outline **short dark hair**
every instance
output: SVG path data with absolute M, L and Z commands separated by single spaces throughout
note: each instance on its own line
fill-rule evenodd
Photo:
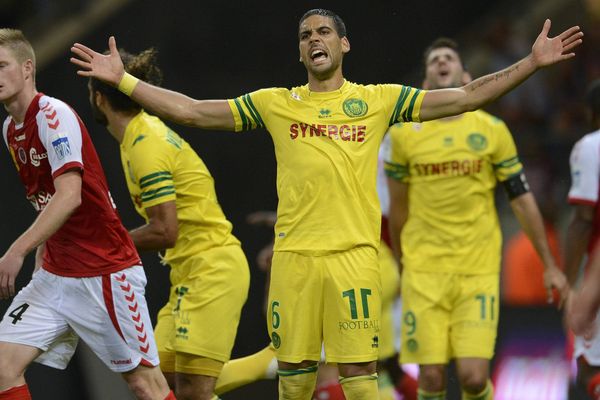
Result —
M 458 43 L 454 40 L 450 38 L 446 37 L 439 37 L 432 42 L 425 50 L 423 54 L 423 62 L 424 72 L 427 68 L 427 62 L 428 58 L 433 51 L 439 48 L 449 48 L 455 51 L 459 56 L 459 58 L 464 69 L 466 70 L 466 67 L 462 61 L 462 59 L 460 56 L 460 51 Z
M 299 23 L 299 27 L 305 20 L 311 16 L 316 15 L 328 17 L 332 19 L 334 23 L 335 29 L 337 33 L 340 38 L 347 36 L 347 32 L 345 24 L 339 15 L 331 11 L 326 9 L 322 9 L 318 8 L 319 9 L 312 9 L 308 11 L 300 18 Z
M 592 82 L 588 87 L 585 97 L 585 101 L 587 105 L 590 109 L 593 115 L 593 118 L 597 118 L 600 117 L 600 78 Z
M 156 60 L 157 52 L 153 47 L 136 54 L 131 54 L 122 49 L 118 50 L 124 65 L 125 71 L 144 81 L 157 86 L 161 84 L 163 75 L 161 70 L 156 64 Z M 94 78 L 90 78 L 91 88 L 93 92 L 97 91 L 106 96 L 113 110 L 126 112 L 140 110 L 142 107 L 126 95 L 115 88 Z

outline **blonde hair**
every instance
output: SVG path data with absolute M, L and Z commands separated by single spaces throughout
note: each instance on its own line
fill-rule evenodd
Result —
M 36 63 L 35 54 L 31 45 L 24 35 L 21 30 L 6 28 L 2 28 L 0 31 L 0 46 L 8 48 L 19 63 L 22 63 L 28 60 L 32 61 L 35 72 Z

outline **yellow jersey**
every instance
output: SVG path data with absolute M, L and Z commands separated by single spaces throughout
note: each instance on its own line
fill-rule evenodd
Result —
M 307 85 L 290 89 L 280 88 L 263 89 L 229 100 L 237 131 L 266 127 L 273 140 L 277 162 L 278 219 L 275 228 L 275 250 L 296 252 L 309 255 L 320 255 L 365 246 L 379 247 L 381 213 L 376 191 L 377 155 L 380 143 L 389 126 L 398 121 L 419 121 L 420 106 L 425 92 L 403 85 L 361 85 L 345 81 L 339 89 L 331 92 L 312 92 Z
M 232 225 L 225 217 L 217 200 L 212 176 L 203 162 L 187 142 L 168 127 L 158 118 L 141 111 L 128 123 L 120 148 L 120 154 L 128 188 L 137 212 L 147 221 L 146 208 L 170 201 L 175 201 L 178 221 L 178 237 L 174 248 L 166 250 L 164 261 L 173 266 L 202 251 L 216 247 L 240 243 L 232 234 Z
M 501 252 L 501 235 L 494 197 L 494 191 L 497 181 L 503 181 L 522 172 L 522 165 L 518 158 L 515 145 L 509 130 L 501 120 L 480 110 L 455 117 L 420 123 L 397 124 L 390 128 L 391 144 L 385 166 L 388 176 L 409 184 L 408 203 L 409 215 L 401 234 L 401 243 L 404 267 L 413 270 L 432 272 L 447 272 L 473 274 L 495 273 L 499 271 Z

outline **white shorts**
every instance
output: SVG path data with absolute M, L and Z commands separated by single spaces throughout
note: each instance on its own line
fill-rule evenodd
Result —
M 44 352 L 35 361 L 54 368 L 65 369 L 72 356 L 80 337 L 111 370 L 119 373 L 132 370 L 141 363 L 148 366 L 156 366 L 159 362 L 153 331 L 144 294 L 146 282 L 146 277 L 142 266 L 135 266 L 107 275 L 83 278 L 62 277 L 41 269 L 34 274 L 31 281 L 16 296 L 0 322 L 0 341 L 26 345 L 38 348 Z
M 575 336 L 574 347 L 574 358 L 576 359 L 581 356 L 584 356 L 588 364 L 596 367 L 600 366 L 600 318 L 597 314 L 595 322 L 595 335 L 590 340 L 586 340 L 580 336 Z

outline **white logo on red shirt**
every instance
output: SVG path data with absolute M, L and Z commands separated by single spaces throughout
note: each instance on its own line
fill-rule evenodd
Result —
M 40 160 L 45 159 L 48 157 L 47 153 L 38 154 L 36 149 L 31 147 L 30 152 L 30 156 L 31 164 L 37 168 L 40 164 Z

